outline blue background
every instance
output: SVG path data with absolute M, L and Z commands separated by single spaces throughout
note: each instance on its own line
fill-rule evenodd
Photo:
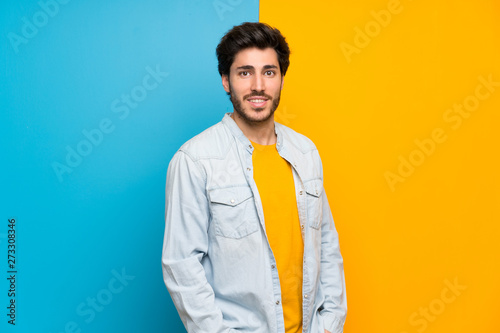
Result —
M 162 281 L 161 256 L 164 227 L 164 186 L 167 167 L 172 156 L 182 143 L 221 119 L 232 108 L 220 82 L 215 54 L 215 48 L 221 36 L 234 25 L 258 19 L 258 0 L 189 1 L 69 1 L 65 4 L 50 0 L 2 2 L 0 6 L 1 52 L 0 86 L 1 178 L 0 250 L 1 264 L 1 332 L 184 332 L 183 326 Z M 7 223 L 8 218 L 15 218 L 17 226 L 16 269 L 16 327 L 7 324 Z M 85 155 L 70 172 L 56 173 L 54 163 L 66 166 L 67 146 L 76 151 L 79 145 Z M 95 130 L 105 118 L 112 125 L 113 131 L 94 136 L 96 144 L 86 146 L 83 131 Z M 168 73 L 151 91 L 141 88 L 149 68 Z M 125 117 L 122 95 L 147 91 Z M 88 302 L 93 298 L 105 301 L 96 311 Z M 121 285 L 114 275 L 124 273 L 130 278 Z M 40 26 L 30 31 L 27 27 L 35 22 Z M 85 315 L 77 313 L 78 306 L 87 311 Z M 16 44 L 14 33 L 25 42 Z M 53 4 L 49 7 L 45 15 L 42 4 Z M 117 104 L 123 108 L 115 113 Z

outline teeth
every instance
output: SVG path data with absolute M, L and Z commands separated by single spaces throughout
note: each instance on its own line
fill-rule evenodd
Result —
M 264 99 L 250 99 L 249 101 L 253 102 L 254 103 L 261 103 L 265 101 Z

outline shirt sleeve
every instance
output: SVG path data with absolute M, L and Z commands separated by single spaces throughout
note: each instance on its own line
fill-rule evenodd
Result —
M 237 331 L 224 325 L 222 311 L 216 306 L 213 289 L 207 280 L 201 260 L 207 254 L 208 242 L 209 207 L 205 189 L 205 179 L 199 166 L 183 151 L 178 151 L 174 156 L 168 168 L 166 186 L 165 229 L 162 257 L 162 266 L 164 281 L 182 321 L 188 332 L 235 332 Z
M 324 328 L 333 333 L 342 333 L 347 311 L 347 305 L 343 264 L 343 259 L 340 252 L 338 234 L 336 230 L 328 201 L 325 191 L 323 190 L 322 194 L 323 206 L 323 219 L 321 229 L 321 264 L 320 281 L 322 290 L 325 296 L 325 300 L 320 311 L 324 324 Z

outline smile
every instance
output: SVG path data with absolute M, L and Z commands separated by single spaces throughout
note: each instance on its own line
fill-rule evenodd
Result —
M 256 108 L 260 108 L 264 106 L 267 103 L 268 99 L 266 98 L 258 97 L 254 97 L 252 98 L 248 98 L 247 100 L 252 106 Z

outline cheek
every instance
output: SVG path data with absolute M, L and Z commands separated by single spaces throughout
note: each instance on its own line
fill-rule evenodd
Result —
M 250 89 L 246 83 L 244 82 L 236 82 L 236 83 L 231 85 L 231 91 L 236 94 L 239 95 L 243 95 L 247 93 Z
M 271 87 L 275 90 L 281 90 L 283 86 L 283 80 L 282 82 L 281 78 L 276 78 L 269 82 Z
M 282 82 L 278 82 L 272 86 L 272 91 L 276 94 L 280 94 L 283 87 L 281 83 Z

